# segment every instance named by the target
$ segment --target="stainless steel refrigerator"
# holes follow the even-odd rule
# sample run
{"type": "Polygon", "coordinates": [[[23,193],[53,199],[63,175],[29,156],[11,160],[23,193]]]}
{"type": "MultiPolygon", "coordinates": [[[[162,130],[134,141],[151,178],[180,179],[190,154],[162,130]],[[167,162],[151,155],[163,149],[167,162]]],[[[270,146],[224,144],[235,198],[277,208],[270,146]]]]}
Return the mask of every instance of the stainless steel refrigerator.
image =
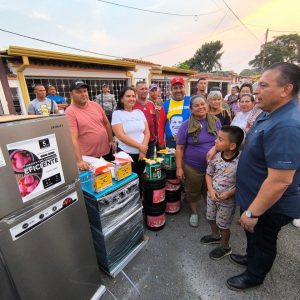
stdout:
{"type": "Polygon", "coordinates": [[[67,122],[64,116],[41,118],[3,122],[0,117],[0,292],[0,299],[90,299],[101,290],[100,275],[98,268],[80,184],[67,122]]]}

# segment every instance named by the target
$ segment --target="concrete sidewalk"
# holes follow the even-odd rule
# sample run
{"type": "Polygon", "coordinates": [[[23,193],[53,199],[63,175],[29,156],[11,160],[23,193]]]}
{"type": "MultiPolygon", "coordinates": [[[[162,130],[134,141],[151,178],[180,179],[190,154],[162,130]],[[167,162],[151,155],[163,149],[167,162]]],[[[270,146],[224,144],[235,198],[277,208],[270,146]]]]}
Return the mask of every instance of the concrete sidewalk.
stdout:
{"type": "MultiPolygon", "coordinates": [[[[232,264],[227,257],[219,261],[214,261],[209,258],[209,252],[217,245],[202,245],[199,241],[202,236],[209,233],[209,226],[204,217],[204,206],[200,203],[200,223],[198,228],[192,228],[188,225],[189,213],[187,204],[183,201],[183,209],[178,215],[168,216],[165,228],[157,233],[146,230],[146,234],[149,235],[149,242],[117,277],[113,279],[101,272],[103,284],[108,288],[102,300],[119,299],[169,300],[174,299],[267,299],[300,299],[300,229],[295,227],[290,224],[284,227],[280,234],[278,244],[278,255],[271,271],[268,275],[263,285],[258,288],[243,292],[235,292],[228,289],[225,284],[227,278],[242,273],[245,268],[232,264]],[[128,279],[132,280],[132,285],[128,279]]],[[[239,214],[237,209],[232,229],[231,245],[234,253],[245,253],[245,235],[238,223],[239,214]]]]}

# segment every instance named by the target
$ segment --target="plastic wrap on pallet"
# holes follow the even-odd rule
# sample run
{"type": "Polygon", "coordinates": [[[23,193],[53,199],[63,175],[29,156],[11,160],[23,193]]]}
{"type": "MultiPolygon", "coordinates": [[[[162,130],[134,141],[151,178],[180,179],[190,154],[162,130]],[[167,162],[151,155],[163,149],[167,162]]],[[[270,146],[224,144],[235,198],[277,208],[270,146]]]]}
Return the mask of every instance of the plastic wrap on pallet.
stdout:
{"type": "Polygon", "coordinates": [[[141,207],[141,204],[139,192],[138,179],[136,179],[123,186],[123,187],[97,200],[91,198],[85,195],[85,200],[90,223],[94,225],[97,229],[101,230],[104,235],[111,227],[115,226],[134,211],[141,207]]]}
{"type": "Polygon", "coordinates": [[[112,228],[104,235],[101,230],[92,224],[91,223],[91,228],[95,250],[96,250],[96,254],[99,265],[103,267],[109,272],[122,262],[123,259],[138,245],[143,241],[143,217],[142,208],[139,208],[130,215],[122,222],[112,228]]]}

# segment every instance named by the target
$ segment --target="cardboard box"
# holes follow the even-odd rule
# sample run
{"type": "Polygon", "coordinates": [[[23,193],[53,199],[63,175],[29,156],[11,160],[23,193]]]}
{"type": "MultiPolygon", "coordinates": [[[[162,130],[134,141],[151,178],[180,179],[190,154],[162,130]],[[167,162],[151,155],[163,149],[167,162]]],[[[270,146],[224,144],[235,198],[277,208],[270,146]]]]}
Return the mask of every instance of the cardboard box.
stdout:
{"type": "Polygon", "coordinates": [[[95,174],[94,181],[94,189],[96,193],[100,192],[108,187],[112,185],[112,175],[110,169],[109,171],[101,174],[95,174]]]}
{"type": "Polygon", "coordinates": [[[115,165],[115,179],[118,181],[123,179],[131,175],[132,173],[132,168],[131,163],[126,163],[128,164],[120,165],[115,165]]]}
{"type": "Polygon", "coordinates": [[[158,158],[150,159],[145,158],[146,164],[146,173],[145,177],[149,180],[157,180],[161,178],[161,164],[163,161],[163,159],[162,158],[158,158]]]}
{"type": "Polygon", "coordinates": [[[164,149],[157,152],[158,155],[163,158],[163,160],[162,164],[165,169],[174,169],[176,168],[175,157],[175,149],[164,149]]]}

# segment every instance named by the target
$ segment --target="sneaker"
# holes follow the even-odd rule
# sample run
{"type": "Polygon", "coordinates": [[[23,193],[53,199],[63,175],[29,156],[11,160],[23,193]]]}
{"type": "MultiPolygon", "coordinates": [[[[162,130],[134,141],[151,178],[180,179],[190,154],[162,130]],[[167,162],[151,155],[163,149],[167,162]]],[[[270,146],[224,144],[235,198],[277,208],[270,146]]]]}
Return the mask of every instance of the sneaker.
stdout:
{"type": "Polygon", "coordinates": [[[225,246],[221,246],[216,248],[210,252],[209,257],[214,260],[219,260],[228,255],[232,253],[232,251],[231,247],[227,248],[223,247],[225,246]]]}
{"type": "Polygon", "coordinates": [[[292,223],[295,227],[300,228],[300,219],[294,219],[292,223]]]}
{"type": "Polygon", "coordinates": [[[191,214],[189,222],[190,224],[190,226],[194,227],[198,227],[198,215],[196,214],[191,214]]]}
{"type": "Polygon", "coordinates": [[[200,240],[201,243],[206,244],[219,244],[221,242],[221,238],[220,236],[218,237],[214,237],[211,235],[205,235],[207,236],[203,236],[200,240]]]}

